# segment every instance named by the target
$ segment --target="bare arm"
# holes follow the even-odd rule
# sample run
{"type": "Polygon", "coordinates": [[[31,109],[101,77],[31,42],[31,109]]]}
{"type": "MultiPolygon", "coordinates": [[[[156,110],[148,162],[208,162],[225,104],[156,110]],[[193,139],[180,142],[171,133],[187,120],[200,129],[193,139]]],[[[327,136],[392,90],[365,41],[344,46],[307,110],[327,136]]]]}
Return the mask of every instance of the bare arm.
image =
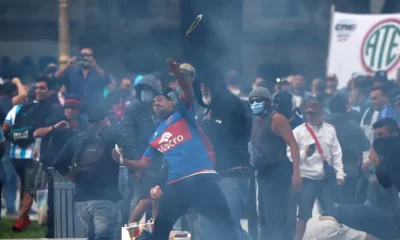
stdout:
{"type": "Polygon", "coordinates": [[[366,237],[365,240],[381,240],[371,235],[367,234],[366,233],[366,237]]]}
{"type": "Polygon", "coordinates": [[[194,100],[192,81],[186,79],[180,70],[180,65],[174,61],[170,59],[168,61],[167,59],[168,68],[169,72],[173,74],[177,79],[182,91],[182,96],[187,103],[192,103],[194,100]]]}
{"type": "Polygon", "coordinates": [[[275,132],[280,135],[289,147],[293,164],[293,168],[294,174],[299,174],[300,176],[300,157],[299,148],[288,121],[284,116],[278,113],[273,116],[272,122],[272,126],[275,132]]]}
{"type": "Polygon", "coordinates": [[[34,134],[34,138],[39,138],[43,137],[48,134],[53,130],[53,126],[48,126],[50,127],[39,128],[35,130],[34,134]]]}
{"type": "Polygon", "coordinates": [[[99,77],[103,78],[106,77],[106,74],[104,70],[102,69],[96,64],[95,68],[99,76],[99,77]]]}
{"type": "Polygon", "coordinates": [[[11,127],[9,123],[5,122],[4,124],[3,122],[2,129],[3,133],[4,131],[4,134],[8,134],[9,131],[11,127]]]}
{"type": "Polygon", "coordinates": [[[124,158],[122,165],[130,169],[139,170],[146,170],[149,166],[151,162],[150,160],[144,159],[143,158],[139,160],[131,160],[124,158]]]}
{"type": "Polygon", "coordinates": [[[380,163],[380,158],[377,154],[374,147],[372,147],[368,155],[368,159],[376,166],[378,166],[380,163]]]}
{"type": "Polygon", "coordinates": [[[124,166],[130,169],[137,170],[144,170],[148,168],[151,162],[150,159],[143,157],[139,160],[134,160],[128,159],[123,156],[124,155],[122,149],[119,149],[119,151],[115,150],[117,149],[112,149],[112,156],[114,160],[115,161],[119,164],[124,166]],[[123,159],[122,163],[121,164],[120,159],[121,155],[123,159]]]}
{"type": "Polygon", "coordinates": [[[55,129],[59,129],[61,130],[69,127],[69,124],[65,121],[61,121],[56,124],[48,127],[39,128],[35,130],[34,134],[34,138],[40,138],[48,134],[55,129]]]}
{"type": "Polygon", "coordinates": [[[18,91],[18,95],[12,98],[12,102],[13,106],[20,104],[21,104],[26,101],[25,100],[27,95],[27,92],[25,88],[22,84],[19,78],[14,78],[13,80],[12,78],[12,83],[16,85],[18,91]]]}
{"type": "Polygon", "coordinates": [[[76,57],[72,57],[74,58],[69,59],[66,65],[65,66],[61,66],[57,72],[55,74],[55,78],[58,79],[62,79],[64,76],[66,70],[74,64],[75,64],[76,60],[76,57]]]}

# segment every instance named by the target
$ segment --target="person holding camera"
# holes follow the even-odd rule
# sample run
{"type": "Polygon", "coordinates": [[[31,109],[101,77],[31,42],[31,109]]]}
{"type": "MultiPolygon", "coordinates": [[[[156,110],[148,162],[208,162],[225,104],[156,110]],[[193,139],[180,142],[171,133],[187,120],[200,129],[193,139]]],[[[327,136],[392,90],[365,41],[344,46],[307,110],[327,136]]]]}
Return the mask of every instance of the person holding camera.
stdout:
{"type": "Polygon", "coordinates": [[[325,123],[322,119],[323,111],[322,104],[316,100],[312,99],[307,101],[305,104],[304,112],[306,123],[301,125],[294,129],[293,134],[299,146],[300,154],[300,174],[302,178],[303,187],[301,192],[297,195],[298,209],[298,220],[296,228],[296,240],[303,239],[308,219],[312,218],[312,210],[317,197],[324,211],[335,206],[330,187],[331,182],[338,185],[343,185],[345,174],[343,171],[342,152],[339,142],[337,138],[335,129],[332,125],[325,123]]]}
{"type": "Polygon", "coordinates": [[[71,58],[64,67],[61,67],[55,74],[56,79],[62,80],[66,88],[66,92],[74,95],[81,99],[86,106],[91,105],[96,105],[104,101],[103,91],[106,86],[111,83],[111,76],[98,66],[94,56],[93,50],[89,48],[83,48],[80,53],[80,56],[71,58]]]}

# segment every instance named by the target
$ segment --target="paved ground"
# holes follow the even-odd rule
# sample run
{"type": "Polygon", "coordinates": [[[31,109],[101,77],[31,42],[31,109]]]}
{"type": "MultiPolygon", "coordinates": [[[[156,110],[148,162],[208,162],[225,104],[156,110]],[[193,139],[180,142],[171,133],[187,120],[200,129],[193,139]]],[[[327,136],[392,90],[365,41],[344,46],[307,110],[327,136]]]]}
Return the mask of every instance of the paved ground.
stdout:
{"type": "MultiPolygon", "coordinates": [[[[314,235],[314,231],[313,231],[316,221],[318,221],[318,219],[319,215],[320,217],[318,204],[315,204],[313,211],[313,218],[308,222],[307,229],[305,234],[304,239],[309,240],[313,240],[315,239],[314,235]]],[[[242,224],[245,230],[247,230],[247,221],[243,221],[242,224]]],[[[37,219],[37,215],[30,215],[30,216],[32,220],[36,220],[37,219]]],[[[2,209],[1,213],[3,217],[5,214],[5,209],[2,209]]],[[[38,208],[34,202],[33,209],[35,210],[38,208]]],[[[17,202],[19,202],[19,199],[17,199],[17,202]]]]}

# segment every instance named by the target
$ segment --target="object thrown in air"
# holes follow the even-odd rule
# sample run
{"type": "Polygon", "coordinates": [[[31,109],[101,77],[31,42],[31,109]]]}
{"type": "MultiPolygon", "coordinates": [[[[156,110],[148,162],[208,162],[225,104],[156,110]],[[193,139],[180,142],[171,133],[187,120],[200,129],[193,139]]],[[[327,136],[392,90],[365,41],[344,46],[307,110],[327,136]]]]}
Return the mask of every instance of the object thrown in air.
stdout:
{"type": "Polygon", "coordinates": [[[188,36],[196,27],[201,20],[202,20],[203,14],[201,14],[197,16],[193,22],[190,27],[186,32],[186,35],[184,36],[188,36]]]}

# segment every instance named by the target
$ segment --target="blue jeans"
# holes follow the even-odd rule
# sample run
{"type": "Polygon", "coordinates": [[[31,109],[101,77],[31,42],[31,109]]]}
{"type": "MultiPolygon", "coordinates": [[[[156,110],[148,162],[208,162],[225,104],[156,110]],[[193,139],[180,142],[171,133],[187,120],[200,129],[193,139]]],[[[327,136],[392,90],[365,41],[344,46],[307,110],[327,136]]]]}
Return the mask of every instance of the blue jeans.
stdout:
{"type": "Polygon", "coordinates": [[[5,201],[7,212],[8,213],[12,214],[12,213],[16,212],[16,206],[15,208],[17,193],[17,174],[15,169],[10,159],[10,145],[7,141],[5,148],[4,154],[2,159],[1,160],[0,176],[1,176],[3,184],[5,201]]]}
{"type": "Polygon", "coordinates": [[[110,201],[100,200],[91,200],[93,201],[81,202],[77,202],[78,213],[82,220],[86,228],[87,234],[89,240],[115,240],[120,239],[121,223],[121,216],[119,207],[118,203],[110,201]]]}
{"type": "MultiPolygon", "coordinates": [[[[251,240],[250,235],[241,227],[240,221],[242,217],[245,210],[246,205],[249,194],[250,185],[250,181],[248,177],[222,177],[219,181],[219,185],[221,189],[225,196],[231,215],[232,219],[234,222],[237,234],[238,234],[238,239],[245,240],[251,240]]],[[[210,240],[214,239],[216,240],[221,239],[218,235],[218,227],[209,220],[201,215],[199,214],[194,226],[193,240],[210,240]]]]}

